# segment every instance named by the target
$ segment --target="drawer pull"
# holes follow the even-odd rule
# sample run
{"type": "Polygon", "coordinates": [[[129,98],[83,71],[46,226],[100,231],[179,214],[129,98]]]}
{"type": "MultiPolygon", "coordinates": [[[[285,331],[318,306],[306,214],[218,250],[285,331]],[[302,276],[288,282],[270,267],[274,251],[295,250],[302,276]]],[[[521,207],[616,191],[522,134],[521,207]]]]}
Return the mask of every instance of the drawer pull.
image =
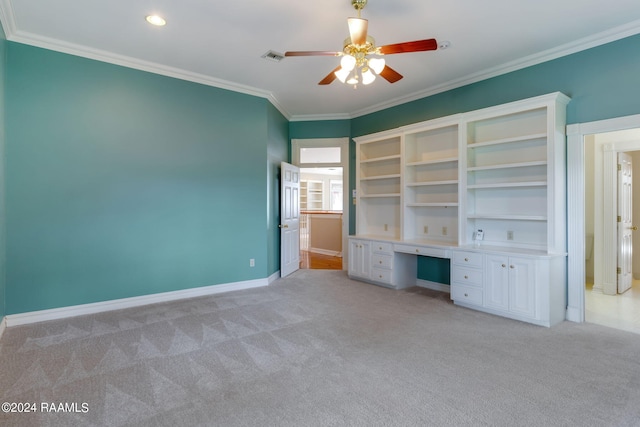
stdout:
{"type": "Polygon", "coordinates": [[[466,279],[468,279],[468,276],[466,275],[463,277],[466,279]]]}
{"type": "Polygon", "coordinates": [[[464,296],[467,297],[468,297],[468,293],[465,293],[464,296]]]}
{"type": "Polygon", "coordinates": [[[504,268],[507,266],[504,264],[502,264],[502,267],[504,268]]]}
{"type": "Polygon", "coordinates": [[[382,264],[382,261],[380,259],[379,264],[382,264]]]}
{"type": "Polygon", "coordinates": [[[379,250],[382,250],[382,247],[379,247],[379,250]]]}
{"type": "Polygon", "coordinates": [[[510,265],[510,268],[513,269],[515,268],[514,265],[510,265]]]}
{"type": "Polygon", "coordinates": [[[467,262],[470,260],[468,258],[464,258],[464,261],[467,262]]]}
{"type": "Polygon", "coordinates": [[[379,274],[379,278],[382,278],[384,276],[380,275],[379,274]]]}
{"type": "Polygon", "coordinates": [[[416,249],[416,253],[419,253],[420,252],[419,249],[416,249]]]}

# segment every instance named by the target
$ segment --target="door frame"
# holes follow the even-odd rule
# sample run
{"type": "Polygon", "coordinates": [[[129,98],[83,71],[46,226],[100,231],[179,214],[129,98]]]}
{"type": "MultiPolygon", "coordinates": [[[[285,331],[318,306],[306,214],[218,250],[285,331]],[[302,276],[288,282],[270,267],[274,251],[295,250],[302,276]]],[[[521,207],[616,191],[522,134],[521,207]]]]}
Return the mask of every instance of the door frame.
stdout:
{"type": "MultiPolygon", "coordinates": [[[[567,321],[584,322],[585,308],[585,221],[585,136],[595,134],[631,129],[640,128],[640,114],[629,116],[597,121],[573,124],[567,126],[567,217],[568,253],[567,264],[568,268],[567,309],[567,321]]],[[[615,273],[615,259],[613,269],[615,273]]]]}
{"type": "Polygon", "coordinates": [[[325,167],[342,167],[343,174],[342,178],[343,184],[343,202],[342,225],[342,270],[347,270],[348,264],[348,252],[347,248],[349,233],[349,225],[350,199],[349,190],[350,186],[349,159],[349,137],[343,137],[339,138],[291,139],[291,163],[296,166],[301,168],[316,167],[320,168],[325,167]],[[341,148],[341,163],[308,163],[304,164],[300,163],[299,153],[301,148],[312,148],[335,147],[338,146],[341,148]]]}

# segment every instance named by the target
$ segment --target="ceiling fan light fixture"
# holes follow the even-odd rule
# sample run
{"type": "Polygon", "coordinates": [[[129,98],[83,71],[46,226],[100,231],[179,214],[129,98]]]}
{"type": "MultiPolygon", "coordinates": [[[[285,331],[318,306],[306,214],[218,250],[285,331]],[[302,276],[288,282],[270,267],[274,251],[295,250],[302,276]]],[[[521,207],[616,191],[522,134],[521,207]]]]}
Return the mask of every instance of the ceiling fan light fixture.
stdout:
{"type": "Polygon", "coordinates": [[[343,70],[349,71],[353,70],[356,64],[356,58],[350,55],[344,55],[341,60],[340,64],[343,70]]]}
{"type": "Polygon", "coordinates": [[[334,73],[337,78],[343,83],[345,83],[346,80],[349,75],[351,70],[348,70],[344,68],[341,68],[341,69],[337,71],[334,73]]]}
{"type": "Polygon", "coordinates": [[[368,68],[364,69],[363,68],[362,75],[362,84],[365,85],[371,84],[375,79],[376,78],[373,72],[368,68]]]}
{"type": "Polygon", "coordinates": [[[368,60],[368,64],[371,69],[377,74],[380,74],[385,67],[386,65],[384,58],[372,58],[368,60]]]}

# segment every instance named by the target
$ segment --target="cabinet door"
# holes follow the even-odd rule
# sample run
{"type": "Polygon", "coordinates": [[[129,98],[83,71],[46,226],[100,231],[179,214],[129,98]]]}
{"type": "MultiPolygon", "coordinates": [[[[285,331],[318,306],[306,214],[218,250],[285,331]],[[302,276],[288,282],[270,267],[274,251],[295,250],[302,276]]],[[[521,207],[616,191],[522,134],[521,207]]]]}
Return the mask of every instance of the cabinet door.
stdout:
{"type": "Polygon", "coordinates": [[[359,240],[349,240],[349,275],[364,278],[369,278],[370,274],[370,242],[359,240]]]}
{"type": "Polygon", "coordinates": [[[509,309],[512,313],[533,318],[536,316],[535,291],[536,278],[535,277],[535,261],[531,259],[513,257],[509,257],[509,267],[508,271],[509,279],[509,309]]]}
{"type": "Polygon", "coordinates": [[[484,289],[484,303],[486,307],[506,311],[509,309],[509,280],[508,257],[496,255],[486,255],[484,289]]]}

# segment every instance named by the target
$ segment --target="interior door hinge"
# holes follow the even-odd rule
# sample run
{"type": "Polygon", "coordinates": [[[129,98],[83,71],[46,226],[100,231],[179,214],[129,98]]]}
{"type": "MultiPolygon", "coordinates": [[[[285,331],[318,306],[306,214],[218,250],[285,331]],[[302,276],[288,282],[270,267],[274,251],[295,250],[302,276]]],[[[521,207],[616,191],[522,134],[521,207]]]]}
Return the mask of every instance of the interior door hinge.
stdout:
{"type": "Polygon", "coordinates": [[[621,221],[621,216],[617,216],[617,222],[620,223],[621,221]]]}
{"type": "Polygon", "coordinates": [[[617,164],[617,170],[620,171],[621,171],[622,167],[622,166],[621,164],[617,164]]]}
{"type": "Polygon", "coordinates": [[[621,274],[622,272],[621,268],[619,267],[617,267],[617,274],[621,274]]]}

